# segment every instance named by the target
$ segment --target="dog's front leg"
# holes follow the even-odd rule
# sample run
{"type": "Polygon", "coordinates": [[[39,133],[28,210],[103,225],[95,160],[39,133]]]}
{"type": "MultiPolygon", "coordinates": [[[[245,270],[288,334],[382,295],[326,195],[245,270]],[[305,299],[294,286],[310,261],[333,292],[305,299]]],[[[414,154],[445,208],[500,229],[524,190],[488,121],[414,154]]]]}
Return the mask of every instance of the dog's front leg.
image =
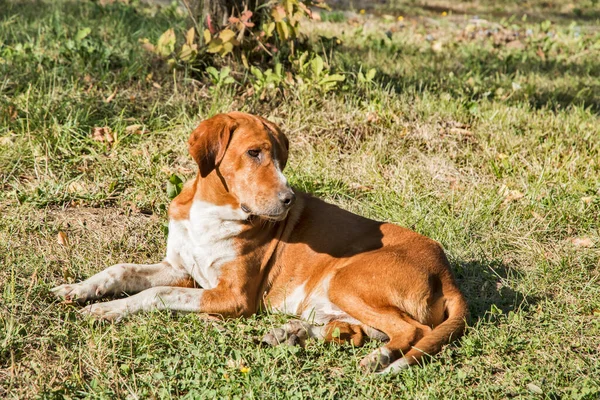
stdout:
{"type": "Polygon", "coordinates": [[[125,293],[133,294],[154,286],[171,286],[190,278],[185,270],[176,267],[165,261],[160,263],[147,265],[139,264],[118,264],[107,268],[80,283],[60,285],[50,290],[59,297],[68,300],[74,300],[83,303],[89,300],[94,300],[109,296],[115,296],[125,293]]]}
{"type": "Polygon", "coordinates": [[[129,297],[108,302],[91,304],[84,308],[79,312],[94,316],[101,319],[117,321],[128,315],[144,311],[156,310],[167,310],[216,314],[233,317],[250,314],[252,312],[247,302],[243,301],[244,296],[237,295],[238,291],[214,289],[199,289],[161,286],[148,289],[129,297]]]}

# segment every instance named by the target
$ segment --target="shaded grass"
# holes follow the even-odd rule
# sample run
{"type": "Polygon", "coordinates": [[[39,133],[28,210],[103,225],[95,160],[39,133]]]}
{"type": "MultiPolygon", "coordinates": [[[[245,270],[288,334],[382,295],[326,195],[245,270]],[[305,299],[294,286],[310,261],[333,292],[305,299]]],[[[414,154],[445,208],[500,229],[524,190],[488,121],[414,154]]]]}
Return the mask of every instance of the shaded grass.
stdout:
{"type": "MultiPolygon", "coordinates": [[[[325,96],[308,92],[264,102],[254,97],[241,98],[232,87],[215,93],[184,74],[170,74],[140,49],[138,38],[155,38],[170,25],[186,26],[176,10],[116,4],[104,8],[92,2],[10,2],[0,19],[0,189],[0,394],[9,398],[130,397],[413,398],[534,397],[530,384],[538,386],[546,397],[595,398],[600,392],[600,319],[599,188],[600,130],[594,90],[571,101],[553,90],[561,85],[571,96],[597,74],[595,33],[584,33],[582,48],[570,48],[565,27],[545,62],[521,60],[538,48],[510,49],[476,38],[463,43],[452,39],[466,27],[442,21],[440,26],[409,26],[385,39],[389,23],[380,20],[358,35],[351,21],[314,25],[315,31],[340,36],[344,43],[335,56],[348,73],[347,88],[325,96]],[[144,314],[115,325],[96,323],[79,317],[72,305],[57,304],[47,289],[65,281],[80,280],[116,262],[156,262],[165,251],[166,181],[174,173],[190,178],[195,166],[186,153],[186,137],[200,118],[234,109],[259,113],[280,124],[293,143],[287,175],[295,186],[368,217],[397,222],[440,241],[449,253],[453,269],[469,301],[471,316],[467,335],[422,368],[414,368],[394,377],[363,376],[357,369],[358,360],[378,345],[374,342],[361,349],[312,342],[304,349],[260,348],[254,340],[286,318],[266,314],[243,320],[210,322],[197,315],[144,314]],[[379,84],[358,84],[351,77],[360,67],[377,67],[379,84]],[[93,141],[90,132],[97,126],[109,126],[116,136],[113,144],[93,141]],[[66,45],[84,27],[98,27],[73,50],[66,45]],[[428,33],[447,44],[443,53],[434,52],[428,33]],[[592,248],[574,246],[572,238],[589,238],[592,248]],[[145,127],[141,135],[125,130],[134,123],[145,127]],[[58,231],[68,233],[67,247],[57,242],[58,231]],[[517,77],[522,88],[507,98],[517,77]],[[537,91],[551,98],[537,101],[537,91]],[[584,52],[571,63],[566,58],[584,52]]],[[[517,31],[542,29],[539,25],[524,23],[517,31]]]]}

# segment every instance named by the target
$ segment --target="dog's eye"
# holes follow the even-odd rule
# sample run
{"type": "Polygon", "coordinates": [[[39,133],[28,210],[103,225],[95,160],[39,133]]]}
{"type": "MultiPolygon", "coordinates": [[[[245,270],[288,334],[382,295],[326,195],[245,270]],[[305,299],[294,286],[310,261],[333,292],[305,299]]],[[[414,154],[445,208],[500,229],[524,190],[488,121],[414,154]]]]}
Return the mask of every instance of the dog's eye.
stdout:
{"type": "Polygon", "coordinates": [[[250,157],[257,158],[258,158],[260,154],[260,150],[256,149],[250,149],[252,150],[248,150],[247,153],[250,157]]]}

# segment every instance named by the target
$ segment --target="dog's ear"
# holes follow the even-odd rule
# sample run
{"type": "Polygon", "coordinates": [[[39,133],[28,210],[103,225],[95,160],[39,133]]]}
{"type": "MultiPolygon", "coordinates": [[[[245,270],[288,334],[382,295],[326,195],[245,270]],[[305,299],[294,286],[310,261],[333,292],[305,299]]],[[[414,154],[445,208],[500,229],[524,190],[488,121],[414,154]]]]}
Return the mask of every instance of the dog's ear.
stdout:
{"type": "Polygon", "coordinates": [[[228,146],[233,132],[237,127],[237,123],[235,119],[225,114],[219,114],[204,121],[192,132],[188,142],[190,154],[197,163],[202,177],[206,177],[211,171],[218,167],[223,157],[228,146]]]}
{"type": "Polygon", "coordinates": [[[276,155],[280,165],[281,170],[283,170],[287,163],[289,147],[289,141],[287,137],[276,124],[262,117],[257,116],[270,133],[277,147],[276,155]]]}

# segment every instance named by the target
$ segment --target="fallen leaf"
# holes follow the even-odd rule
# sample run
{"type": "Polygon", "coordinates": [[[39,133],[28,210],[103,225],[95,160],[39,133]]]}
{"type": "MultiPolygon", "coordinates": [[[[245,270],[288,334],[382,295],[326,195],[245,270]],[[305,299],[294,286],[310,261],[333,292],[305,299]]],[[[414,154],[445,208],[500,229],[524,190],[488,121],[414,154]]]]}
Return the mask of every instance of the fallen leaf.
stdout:
{"type": "Polygon", "coordinates": [[[582,201],[586,204],[588,205],[591,204],[594,198],[593,196],[585,196],[587,197],[582,197],[581,200],[582,201]]]}
{"type": "Polygon", "coordinates": [[[93,130],[92,135],[92,139],[96,141],[103,142],[113,143],[114,141],[114,137],[110,128],[106,126],[107,127],[95,127],[93,130]]]}
{"type": "Polygon", "coordinates": [[[547,60],[546,59],[545,53],[544,52],[542,48],[538,48],[538,51],[537,49],[536,53],[540,58],[543,61],[547,60]]]}
{"type": "Polygon", "coordinates": [[[543,390],[537,385],[533,383],[528,383],[526,386],[529,391],[536,394],[543,394],[543,390]]]}
{"type": "Polygon", "coordinates": [[[18,115],[17,111],[15,107],[11,105],[11,106],[8,107],[8,114],[10,118],[11,121],[14,121],[17,117],[18,115]]]}
{"type": "Polygon", "coordinates": [[[371,123],[375,123],[379,121],[379,117],[377,113],[375,112],[368,112],[366,116],[367,122],[371,123]]]}
{"type": "Polygon", "coordinates": [[[109,95],[104,101],[104,102],[108,104],[109,103],[114,99],[117,93],[117,89],[115,89],[112,94],[109,95]]]}
{"type": "Polygon", "coordinates": [[[349,187],[354,190],[365,192],[369,192],[369,191],[373,190],[373,187],[367,186],[357,183],[356,183],[353,182],[349,184],[349,187]]]}
{"type": "Polygon", "coordinates": [[[138,134],[140,135],[146,133],[146,131],[147,130],[143,129],[142,125],[136,124],[132,124],[134,125],[130,125],[125,128],[125,131],[130,134],[138,134]]]}
{"type": "Polygon", "coordinates": [[[62,246],[68,247],[69,245],[68,237],[66,233],[62,231],[59,231],[57,235],[57,242],[62,246]]]}
{"type": "Polygon", "coordinates": [[[525,48],[525,45],[519,40],[514,40],[507,43],[506,43],[505,47],[511,49],[515,49],[520,50],[525,48]]]}
{"type": "Polygon", "coordinates": [[[152,85],[154,88],[161,89],[162,87],[159,83],[155,82],[153,82],[152,85]]]}
{"type": "Polygon", "coordinates": [[[73,181],[67,185],[67,191],[70,193],[78,193],[84,192],[85,189],[83,184],[82,183],[77,181],[73,181]]]}
{"type": "Polygon", "coordinates": [[[581,237],[583,238],[568,238],[567,241],[571,243],[576,247],[580,247],[589,248],[593,247],[594,245],[593,241],[590,238],[586,237],[581,237]]]}
{"type": "Polygon", "coordinates": [[[533,210],[532,215],[533,217],[538,220],[543,221],[544,219],[544,217],[536,212],[534,211],[533,210]]]}
{"type": "Polygon", "coordinates": [[[449,132],[452,134],[456,134],[460,135],[471,136],[473,135],[473,133],[467,129],[461,128],[450,128],[449,132]]]}
{"type": "Polygon", "coordinates": [[[525,196],[522,192],[515,190],[509,190],[506,194],[503,203],[506,204],[512,202],[517,201],[521,199],[525,196]]]}

